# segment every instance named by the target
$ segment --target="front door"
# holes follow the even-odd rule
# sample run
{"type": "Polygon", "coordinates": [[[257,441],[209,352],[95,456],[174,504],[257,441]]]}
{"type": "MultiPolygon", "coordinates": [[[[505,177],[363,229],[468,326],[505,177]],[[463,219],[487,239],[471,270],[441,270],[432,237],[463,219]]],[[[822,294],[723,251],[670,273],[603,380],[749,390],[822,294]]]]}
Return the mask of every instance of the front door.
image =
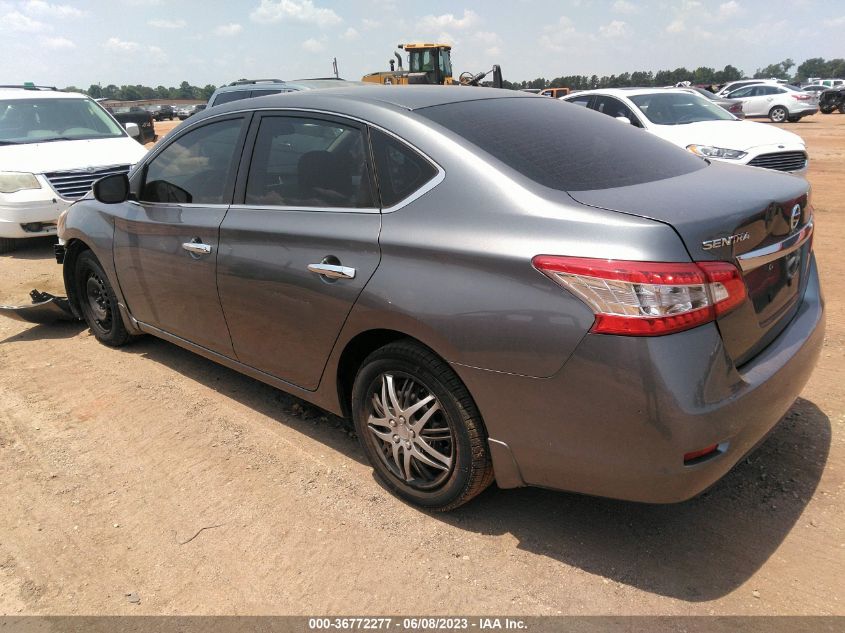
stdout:
{"type": "Polygon", "coordinates": [[[376,203],[365,127],[347,119],[292,113],[268,113],[253,120],[244,155],[252,155],[248,171],[242,169],[233,205],[221,225],[218,264],[218,284],[222,305],[239,361],[306,389],[316,389],[331,350],[351,308],[381,260],[378,242],[382,216],[376,203]]]}
{"type": "Polygon", "coordinates": [[[216,274],[219,228],[231,201],[238,161],[246,127],[243,115],[206,123],[183,134],[161,150],[133,180],[132,187],[137,200],[123,204],[115,215],[114,259],[120,286],[131,313],[139,321],[224,355],[232,356],[232,346],[217,292],[216,274]]]}

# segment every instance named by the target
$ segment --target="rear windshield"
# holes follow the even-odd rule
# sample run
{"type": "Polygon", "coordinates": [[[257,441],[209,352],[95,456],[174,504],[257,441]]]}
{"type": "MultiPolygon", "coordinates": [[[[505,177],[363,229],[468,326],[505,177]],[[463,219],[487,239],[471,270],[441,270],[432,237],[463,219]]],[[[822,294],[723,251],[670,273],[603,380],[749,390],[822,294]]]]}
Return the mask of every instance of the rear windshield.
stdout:
{"type": "Polygon", "coordinates": [[[454,103],[420,109],[417,113],[432,120],[464,138],[528,178],[549,188],[566,191],[605,189],[639,184],[683,175],[706,167],[704,161],[642,130],[579,106],[547,98],[499,98],[454,103]]]}

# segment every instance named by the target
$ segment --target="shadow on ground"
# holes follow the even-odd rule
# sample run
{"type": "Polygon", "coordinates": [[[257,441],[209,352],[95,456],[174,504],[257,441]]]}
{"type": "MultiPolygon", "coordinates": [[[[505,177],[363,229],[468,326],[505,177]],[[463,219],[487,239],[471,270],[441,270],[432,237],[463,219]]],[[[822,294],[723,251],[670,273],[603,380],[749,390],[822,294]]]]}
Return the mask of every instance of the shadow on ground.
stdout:
{"type": "Polygon", "coordinates": [[[62,339],[72,338],[77,335],[87,327],[82,321],[58,321],[47,324],[34,325],[19,333],[0,341],[0,344],[19,342],[30,342],[39,340],[62,339]]]}
{"type": "MultiPolygon", "coordinates": [[[[818,485],[829,453],[832,429],[828,418],[813,402],[799,399],[764,444],[705,494],[681,504],[659,506],[631,503],[536,489],[500,490],[493,486],[476,500],[452,513],[430,515],[431,520],[441,521],[467,531],[488,535],[512,534],[519,540],[519,548],[639,589],[691,602],[709,601],[726,595],[748,580],[772,555],[791,530],[811,529],[798,521],[818,485]]],[[[364,464],[365,459],[346,422],[289,395],[163,341],[147,337],[124,349],[166,366],[285,425],[291,427],[364,464]]]]}
{"type": "Polygon", "coordinates": [[[5,258],[25,260],[54,259],[55,255],[52,247],[59,242],[55,236],[21,239],[17,240],[13,251],[0,255],[0,258],[5,258]]]}

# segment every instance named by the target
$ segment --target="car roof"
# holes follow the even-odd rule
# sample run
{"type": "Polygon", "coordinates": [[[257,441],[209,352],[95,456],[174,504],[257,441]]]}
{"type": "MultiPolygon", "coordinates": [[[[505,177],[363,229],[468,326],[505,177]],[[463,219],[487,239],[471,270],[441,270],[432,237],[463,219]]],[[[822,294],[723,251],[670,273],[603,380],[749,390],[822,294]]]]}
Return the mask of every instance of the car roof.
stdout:
{"type": "Polygon", "coordinates": [[[375,84],[366,84],[357,86],[319,90],[309,90],[288,92],[232,102],[206,109],[202,119],[226,112],[252,109],[277,107],[318,108],[323,107],[343,113],[343,103],[354,102],[385,108],[398,109],[409,111],[457,102],[504,98],[535,99],[545,99],[546,97],[510,90],[476,87],[418,85],[414,86],[386,86],[375,84]]]}
{"type": "Polygon", "coordinates": [[[27,99],[90,99],[87,95],[74,92],[64,92],[56,90],[48,90],[28,88],[6,87],[0,87],[0,99],[4,100],[27,99]]]}
{"type": "Polygon", "coordinates": [[[579,91],[576,95],[568,95],[565,99],[570,96],[582,96],[586,94],[599,94],[618,97],[627,97],[657,93],[667,93],[690,94],[691,88],[653,88],[610,88],[579,91]]]}

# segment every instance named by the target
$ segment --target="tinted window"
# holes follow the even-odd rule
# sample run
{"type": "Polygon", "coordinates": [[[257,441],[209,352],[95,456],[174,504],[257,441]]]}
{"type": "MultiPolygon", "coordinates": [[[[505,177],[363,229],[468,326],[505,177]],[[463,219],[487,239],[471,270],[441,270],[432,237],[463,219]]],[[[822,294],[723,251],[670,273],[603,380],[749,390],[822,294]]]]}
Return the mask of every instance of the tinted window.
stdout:
{"type": "Polygon", "coordinates": [[[688,152],[670,145],[656,137],[583,108],[575,107],[556,100],[525,98],[496,98],[454,103],[417,110],[418,114],[429,118],[469,141],[518,172],[540,184],[554,189],[574,191],[611,188],[637,184],[683,175],[706,167],[705,163],[688,152]]]}
{"type": "Polygon", "coordinates": [[[243,119],[232,119],[209,124],[187,133],[169,145],[148,164],[144,186],[139,199],[149,202],[209,204],[224,204],[223,195],[232,174],[233,159],[243,119]]]}
{"type": "Polygon", "coordinates": [[[631,123],[639,127],[642,127],[634,113],[624,103],[612,97],[602,95],[598,95],[595,102],[592,107],[597,111],[612,117],[627,117],[631,123]]]}
{"type": "Polygon", "coordinates": [[[254,90],[250,92],[250,97],[257,97],[270,95],[274,94],[278,94],[283,91],[279,89],[263,89],[261,90],[254,90]]]}
{"type": "Polygon", "coordinates": [[[727,96],[730,98],[742,98],[751,96],[752,92],[754,91],[754,87],[745,87],[730,93],[727,96]]]}
{"type": "Polygon", "coordinates": [[[246,90],[238,90],[240,91],[235,91],[219,93],[215,98],[213,105],[220,105],[234,101],[245,99],[250,97],[250,91],[246,90]]]}
{"type": "Polygon", "coordinates": [[[373,200],[363,134],[358,128],[324,120],[294,117],[266,116],[261,119],[248,177],[245,202],[252,205],[267,206],[372,208],[376,206],[373,200]]]}
{"type": "Polygon", "coordinates": [[[378,130],[372,129],[371,135],[382,204],[385,207],[391,207],[410,195],[437,175],[437,170],[430,162],[408,146],[392,137],[378,130]]]}
{"type": "Polygon", "coordinates": [[[591,98],[591,95],[585,95],[583,96],[575,97],[575,98],[567,100],[570,103],[585,107],[587,106],[591,98]]]}

